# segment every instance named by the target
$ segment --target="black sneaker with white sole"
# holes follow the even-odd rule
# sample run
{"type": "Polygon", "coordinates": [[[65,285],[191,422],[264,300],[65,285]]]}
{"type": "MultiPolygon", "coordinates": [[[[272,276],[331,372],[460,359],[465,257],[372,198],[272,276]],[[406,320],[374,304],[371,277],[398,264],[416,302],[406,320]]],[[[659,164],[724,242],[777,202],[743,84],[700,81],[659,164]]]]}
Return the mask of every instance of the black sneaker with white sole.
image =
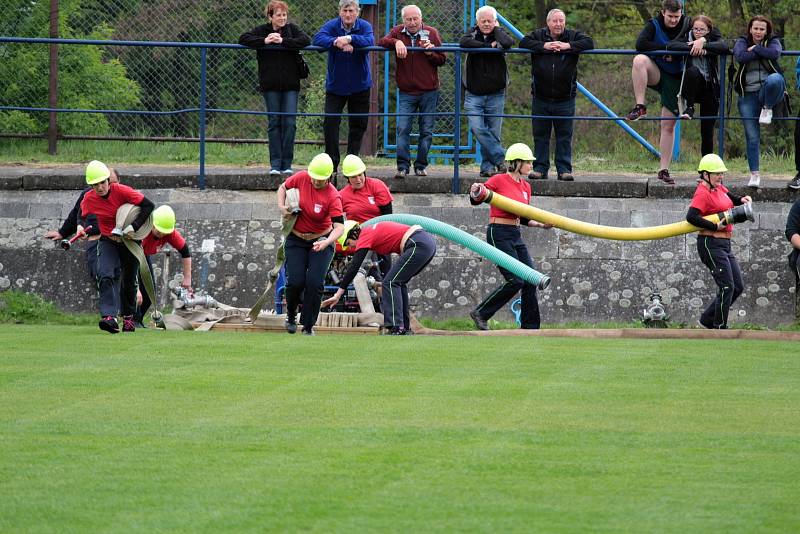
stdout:
{"type": "Polygon", "coordinates": [[[800,172],[798,172],[792,180],[787,184],[787,188],[793,190],[800,190],[800,172]]]}

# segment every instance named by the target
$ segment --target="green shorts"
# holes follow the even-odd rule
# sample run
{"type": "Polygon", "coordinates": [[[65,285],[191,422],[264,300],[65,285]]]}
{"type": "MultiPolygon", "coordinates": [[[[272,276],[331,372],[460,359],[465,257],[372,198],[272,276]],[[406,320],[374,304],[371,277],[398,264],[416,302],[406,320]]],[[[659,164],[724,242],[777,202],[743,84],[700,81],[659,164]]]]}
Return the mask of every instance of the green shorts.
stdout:
{"type": "Polygon", "coordinates": [[[674,115],[678,116],[678,108],[677,95],[680,89],[681,79],[681,75],[674,76],[663,71],[659,71],[661,75],[659,83],[654,86],[648,86],[652,89],[659,92],[661,105],[671,111],[674,115]]]}

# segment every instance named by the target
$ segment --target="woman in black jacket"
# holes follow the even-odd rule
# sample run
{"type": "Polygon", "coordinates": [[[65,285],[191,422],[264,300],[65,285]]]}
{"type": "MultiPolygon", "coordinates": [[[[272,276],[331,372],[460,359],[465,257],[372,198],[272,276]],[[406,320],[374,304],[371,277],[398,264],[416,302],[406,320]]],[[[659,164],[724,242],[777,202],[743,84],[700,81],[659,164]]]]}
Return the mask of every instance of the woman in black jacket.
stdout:
{"type": "Polygon", "coordinates": [[[271,0],[264,10],[269,24],[259,26],[240,36],[238,44],[257,49],[259,88],[263,95],[267,111],[283,114],[268,114],[268,136],[271,170],[269,175],[292,175],[293,148],[296,130],[296,117],[300,80],[308,75],[301,76],[302,57],[298,50],[310,44],[310,37],[293,23],[288,22],[288,5],[280,0],[271,0]]]}
{"type": "MultiPolygon", "coordinates": [[[[718,69],[718,56],[729,52],[727,44],[723,39],[718,29],[714,28],[712,20],[703,14],[692,18],[691,24],[674,40],[666,44],[669,50],[689,51],[681,93],[686,104],[681,118],[692,119],[695,113],[694,104],[701,104],[701,116],[710,117],[718,115],[720,85],[718,69]]],[[[714,129],[716,118],[701,119],[701,155],[714,153],[714,129]]]]}

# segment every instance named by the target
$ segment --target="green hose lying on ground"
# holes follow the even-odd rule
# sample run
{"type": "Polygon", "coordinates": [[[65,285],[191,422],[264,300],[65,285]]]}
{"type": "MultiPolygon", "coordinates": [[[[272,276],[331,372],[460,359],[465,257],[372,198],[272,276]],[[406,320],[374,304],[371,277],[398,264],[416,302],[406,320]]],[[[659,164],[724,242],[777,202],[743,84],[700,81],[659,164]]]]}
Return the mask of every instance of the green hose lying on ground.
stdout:
{"type": "Polygon", "coordinates": [[[499,266],[509,271],[524,281],[535,285],[540,289],[546,289],[551,281],[549,277],[535,270],[516,259],[472,235],[445,223],[422,216],[407,214],[390,214],[380,216],[365,222],[362,226],[369,226],[382,221],[390,221],[408,225],[418,225],[430,233],[437,235],[466,247],[499,266]]]}

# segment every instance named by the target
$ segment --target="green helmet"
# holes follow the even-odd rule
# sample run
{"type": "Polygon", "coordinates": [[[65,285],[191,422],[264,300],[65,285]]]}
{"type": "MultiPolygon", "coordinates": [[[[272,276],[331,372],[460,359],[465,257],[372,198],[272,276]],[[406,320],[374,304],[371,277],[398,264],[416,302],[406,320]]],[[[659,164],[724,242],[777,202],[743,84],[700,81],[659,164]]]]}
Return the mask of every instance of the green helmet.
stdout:
{"type": "Polygon", "coordinates": [[[358,176],[366,171],[366,166],[358,155],[348,154],[344,159],[342,165],[342,173],[347,177],[358,176]]]}
{"type": "Polygon", "coordinates": [[[532,161],[536,160],[529,146],[523,143],[516,143],[508,147],[505,157],[505,160],[509,162],[515,160],[532,161]]]}
{"type": "Polygon", "coordinates": [[[167,205],[163,205],[152,211],[153,223],[154,228],[163,234],[170,234],[174,231],[176,219],[173,209],[167,205]]]}
{"type": "Polygon", "coordinates": [[[721,173],[726,172],[728,170],[719,155],[712,153],[704,155],[698,164],[698,172],[721,173]]]}
{"type": "Polygon", "coordinates": [[[315,156],[308,165],[308,173],[312,179],[320,181],[328,180],[333,173],[334,169],[333,162],[330,156],[326,153],[322,153],[315,156]]]}
{"type": "Polygon", "coordinates": [[[359,224],[353,220],[347,220],[344,224],[344,230],[342,234],[337,241],[343,251],[348,249],[345,243],[352,230],[359,228],[359,224]]]}
{"type": "Polygon", "coordinates": [[[100,183],[106,180],[110,177],[110,172],[107,166],[103,163],[94,159],[87,165],[85,174],[86,182],[89,185],[100,183]]]}

